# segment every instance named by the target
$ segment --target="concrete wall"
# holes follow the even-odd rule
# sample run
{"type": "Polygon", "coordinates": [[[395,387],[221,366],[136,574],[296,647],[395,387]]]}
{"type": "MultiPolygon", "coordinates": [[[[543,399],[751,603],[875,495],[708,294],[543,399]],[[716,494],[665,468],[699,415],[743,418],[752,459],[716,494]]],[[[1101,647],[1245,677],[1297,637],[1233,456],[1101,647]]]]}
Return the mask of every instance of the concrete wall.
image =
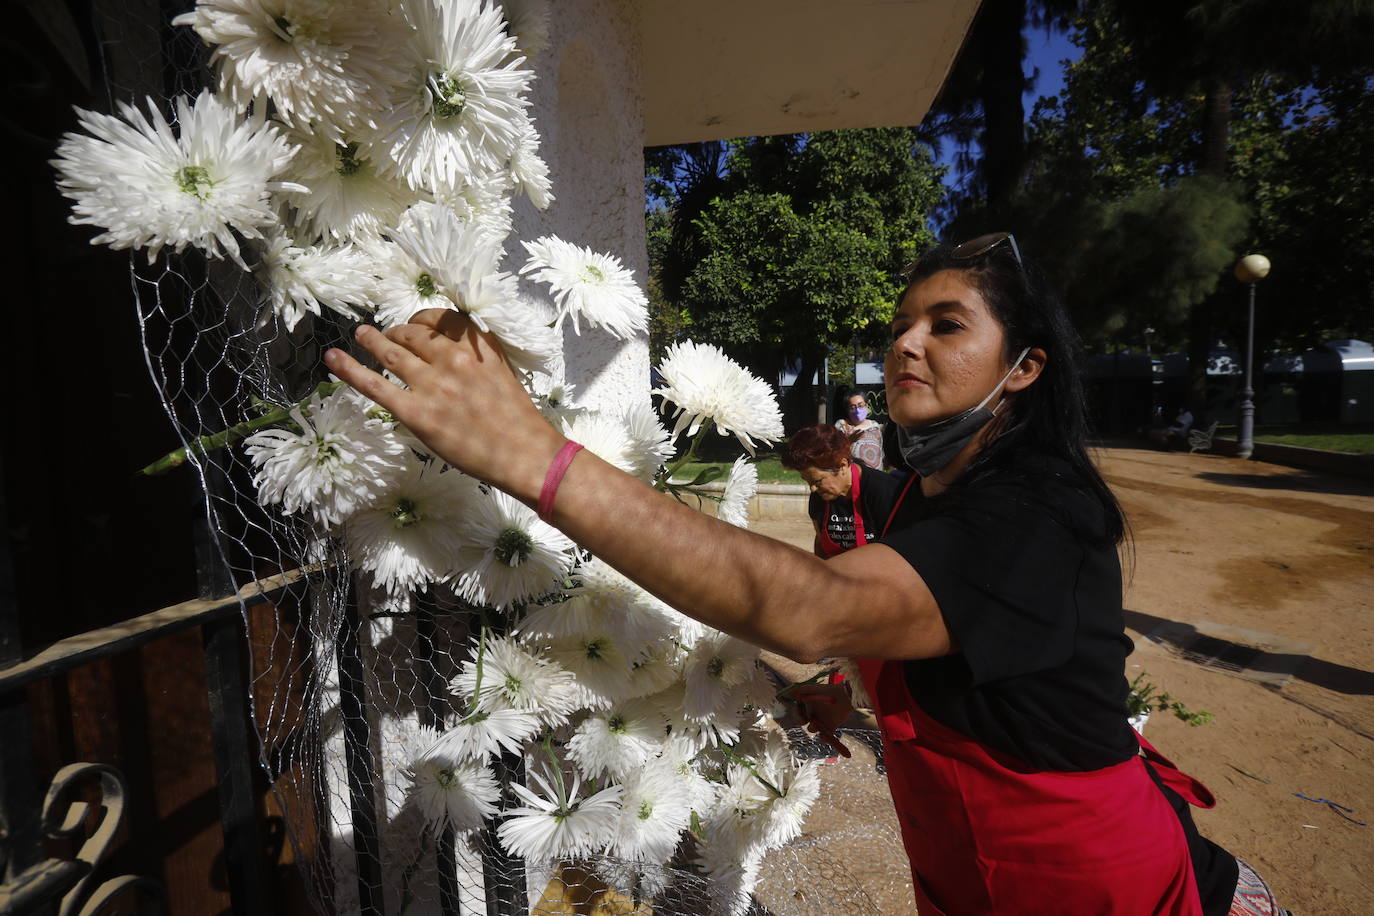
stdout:
{"type": "MultiPolygon", "coordinates": [[[[619,257],[643,289],[647,281],[643,180],[644,110],[638,4],[624,0],[560,0],[554,5],[550,44],[530,62],[537,73],[530,109],[542,138],[542,155],[549,166],[555,200],[546,211],[537,211],[523,197],[515,202],[515,236],[528,241],[548,233],[619,257]]],[[[576,386],[577,401],[590,407],[619,407],[633,398],[647,398],[649,373],[647,335],[624,343],[584,325],[580,336],[565,328],[566,380],[576,386]]],[[[517,245],[511,260],[522,264],[525,252],[517,245]]]]}

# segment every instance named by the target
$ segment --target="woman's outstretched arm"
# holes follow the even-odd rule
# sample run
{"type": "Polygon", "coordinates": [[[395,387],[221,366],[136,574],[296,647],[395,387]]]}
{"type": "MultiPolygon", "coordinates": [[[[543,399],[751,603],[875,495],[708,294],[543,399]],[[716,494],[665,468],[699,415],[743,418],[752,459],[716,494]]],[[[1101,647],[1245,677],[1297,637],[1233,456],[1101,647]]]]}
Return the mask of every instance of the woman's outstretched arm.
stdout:
{"type": "MultiPolygon", "coordinates": [[[[951,640],[929,588],[907,562],[886,546],[871,545],[825,561],[785,544],[720,522],[673,500],[584,450],[576,455],[556,495],[552,522],[577,542],[675,608],[711,626],[796,660],[810,662],[828,655],[923,659],[952,652],[951,640]]],[[[385,408],[449,464],[535,506],[548,468],[566,440],[540,415],[502,357],[498,345],[457,312],[430,310],[385,333],[362,327],[357,340],[410,387],[403,389],[338,350],[325,355],[330,370],[385,408]]]]}

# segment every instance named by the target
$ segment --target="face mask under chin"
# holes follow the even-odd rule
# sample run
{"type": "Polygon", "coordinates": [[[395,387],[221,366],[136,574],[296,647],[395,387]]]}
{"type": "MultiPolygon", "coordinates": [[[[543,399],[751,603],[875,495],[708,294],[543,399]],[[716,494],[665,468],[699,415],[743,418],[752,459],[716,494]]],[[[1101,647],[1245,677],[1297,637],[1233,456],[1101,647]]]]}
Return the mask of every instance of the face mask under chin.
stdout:
{"type": "Polygon", "coordinates": [[[1021,352],[1008,371],[989,394],[979,404],[960,413],[916,428],[897,427],[897,439],[899,448],[907,464],[922,477],[928,477],[948,464],[996,415],[996,410],[988,408],[987,404],[998,394],[1029,351],[1028,347],[1021,352]]]}

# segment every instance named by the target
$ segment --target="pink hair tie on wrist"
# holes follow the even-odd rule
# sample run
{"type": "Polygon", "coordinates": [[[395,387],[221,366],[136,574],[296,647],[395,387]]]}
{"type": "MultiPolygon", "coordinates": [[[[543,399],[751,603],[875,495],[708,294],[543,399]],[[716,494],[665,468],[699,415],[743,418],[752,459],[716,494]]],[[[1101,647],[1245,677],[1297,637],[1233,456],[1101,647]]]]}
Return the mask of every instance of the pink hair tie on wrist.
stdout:
{"type": "Polygon", "coordinates": [[[569,440],[560,448],[549,467],[540,494],[537,506],[538,517],[546,522],[551,522],[554,502],[559,486],[576,453],[585,447],[579,443],[569,440]]]}

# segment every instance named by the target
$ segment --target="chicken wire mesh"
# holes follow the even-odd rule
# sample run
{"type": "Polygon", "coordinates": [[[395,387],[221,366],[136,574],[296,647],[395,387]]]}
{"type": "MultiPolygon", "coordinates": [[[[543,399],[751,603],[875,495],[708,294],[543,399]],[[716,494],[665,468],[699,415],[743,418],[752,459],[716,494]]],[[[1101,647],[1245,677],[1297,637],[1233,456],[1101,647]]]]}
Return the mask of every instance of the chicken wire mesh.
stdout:
{"type": "MultiPolygon", "coordinates": [[[[910,881],[882,770],[877,732],[848,732],[858,753],[821,768],[822,793],[802,833],[758,862],[749,895],[691,865],[699,834],[691,830],[668,865],[648,864],[602,854],[529,862],[511,854],[496,834],[497,817],[462,836],[427,819],[409,788],[408,768],[436,730],[455,723],[463,711],[448,689],[480,628],[509,631],[513,616],[436,590],[400,599],[355,575],[341,541],[297,516],[262,507],[242,441],[329,382],[321,358],[327,347],[348,347],[354,322],[336,313],[306,314],[291,327],[269,306],[262,276],[189,249],[150,261],[135,252],[130,265],[131,289],[149,373],[183,447],[159,471],[185,464],[202,481],[209,531],[206,590],[252,598],[255,592],[275,587],[268,617],[244,612],[250,638],[253,708],[261,755],[313,905],[322,913],[707,914],[903,913],[912,911],[910,881]]],[[[110,103],[151,97],[159,103],[212,86],[207,47],[192,31],[167,25],[194,3],[96,3],[90,15],[110,103]]],[[[493,761],[503,812],[519,804],[510,787],[524,781],[538,751],[505,752],[493,761]]],[[[800,760],[829,759],[829,747],[793,728],[786,738],[800,760]]]]}

